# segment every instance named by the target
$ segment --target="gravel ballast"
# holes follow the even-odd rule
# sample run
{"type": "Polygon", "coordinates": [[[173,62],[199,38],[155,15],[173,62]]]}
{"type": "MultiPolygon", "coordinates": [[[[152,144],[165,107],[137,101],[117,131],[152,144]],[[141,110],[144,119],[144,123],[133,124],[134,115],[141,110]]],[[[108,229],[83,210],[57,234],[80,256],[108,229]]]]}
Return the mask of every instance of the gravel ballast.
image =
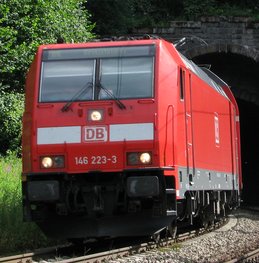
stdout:
{"type": "Polygon", "coordinates": [[[207,262],[211,263],[216,262],[225,262],[234,258],[239,257],[259,247],[259,212],[253,212],[240,209],[234,212],[229,217],[229,222],[224,226],[214,231],[190,240],[180,243],[168,248],[163,248],[154,250],[141,254],[119,259],[108,261],[112,263],[136,263],[134,262],[143,263],[178,263],[189,262],[196,263],[207,262]]]}

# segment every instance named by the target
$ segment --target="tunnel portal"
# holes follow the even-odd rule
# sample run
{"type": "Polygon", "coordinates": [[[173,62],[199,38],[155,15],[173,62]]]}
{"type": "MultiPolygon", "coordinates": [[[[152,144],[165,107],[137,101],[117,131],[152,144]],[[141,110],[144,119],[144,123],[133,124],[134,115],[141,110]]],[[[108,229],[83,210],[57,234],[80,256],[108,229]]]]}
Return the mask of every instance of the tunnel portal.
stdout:
{"type": "Polygon", "coordinates": [[[242,198],[245,204],[254,205],[259,205],[259,64],[252,59],[244,56],[231,53],[212,53],[210,54],[201,55],[191,59],[197,64],[205,64],[210,65],[210,69],[231,86],[231,89],[238,103],[240,114],[241,148],[242,169],[243,179],[243,191],[242,198]]]}

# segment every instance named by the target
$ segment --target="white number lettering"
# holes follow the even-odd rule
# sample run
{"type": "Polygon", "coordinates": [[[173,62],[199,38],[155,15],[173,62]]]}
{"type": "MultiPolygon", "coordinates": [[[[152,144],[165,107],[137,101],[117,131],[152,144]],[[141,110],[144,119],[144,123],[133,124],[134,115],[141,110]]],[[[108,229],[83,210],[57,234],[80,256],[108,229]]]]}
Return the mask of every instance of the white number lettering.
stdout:
{"type": "Polygon", "coordinates": [[[101,161],[101,156],[97,156],[96,159],[97,157],[97,164],[102,164],[101,161]]]}
{"type": "Polygon", "coordinates": [[[117,163],[117,156],[113,155],[111,159],[112,163],[115,163],[113,164],[117,163]]]}
{"type": "Polygon", "coordinates": [[[102,164],[106,164],[107,163],[107,159],[106,156],[102,156],[101,159],[102,164]]]}
{"type": "Polygon", "coordinates": [[[75,157],[75,164],[78,165],[88,165],[86,164],[98,165],[112,163],[114,164],[117,163],[117,157],[116,155],[112,155],[109,159],[108,157],[103,155],[104,156],[93,156],[89,157],[89,158],[85,156],[81,156],[75,157]]]}
{"type": "Polygon", "coordinates": [[[75,161],[76,165],[84,165],[88,164],[88,158],[86,157],[75,157],[75,161]]]}
{"type": "Polygon", "coordinates": [[[107,157],[105,156],[92,156],[91,159],[91,164],[106,164],[107,162],[107,157]]]}
{"type": "Polygon", "coordinates": [[[91,164],[96,164],[96,156],[92,156],[91,159],[91,164]]]}

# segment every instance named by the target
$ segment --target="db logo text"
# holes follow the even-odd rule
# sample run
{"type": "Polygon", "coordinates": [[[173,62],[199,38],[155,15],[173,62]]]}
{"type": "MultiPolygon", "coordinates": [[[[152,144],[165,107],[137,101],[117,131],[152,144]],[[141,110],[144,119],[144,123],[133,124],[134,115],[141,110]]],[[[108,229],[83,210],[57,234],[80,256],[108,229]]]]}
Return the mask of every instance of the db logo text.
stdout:
{"type": "Polygon", "coordinates": [[[105,126],[87,126],[83,127],[82,137],[83,142],[103,142],[107,141],[108,135],[107,127],[105,126]]]}

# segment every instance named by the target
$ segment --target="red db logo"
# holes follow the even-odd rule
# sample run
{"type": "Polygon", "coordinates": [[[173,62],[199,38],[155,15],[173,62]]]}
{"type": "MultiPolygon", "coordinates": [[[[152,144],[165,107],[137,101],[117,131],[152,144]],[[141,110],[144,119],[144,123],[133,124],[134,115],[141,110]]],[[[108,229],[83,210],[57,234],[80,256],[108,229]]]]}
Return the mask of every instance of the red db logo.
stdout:
{"type": "Polygon", "coordinates": [[[105,126],[92,126],[88,127],[83,127],[83,140],[84,142],[103,141],[107,141],[107,127],[105,126]]]}

